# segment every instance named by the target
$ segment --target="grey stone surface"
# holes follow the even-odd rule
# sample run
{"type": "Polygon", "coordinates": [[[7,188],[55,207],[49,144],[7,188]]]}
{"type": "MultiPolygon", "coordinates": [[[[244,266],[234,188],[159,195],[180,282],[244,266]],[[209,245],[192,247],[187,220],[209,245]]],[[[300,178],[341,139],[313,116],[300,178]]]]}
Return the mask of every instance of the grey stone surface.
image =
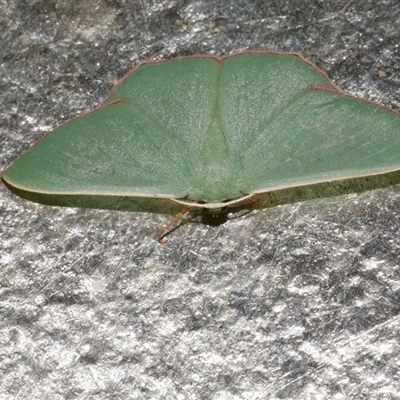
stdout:
{"type": "MultiPolygon", "coordinates": [[[[336,399],[400,399],[400,365],[399,186],[393,186],[367,192],[294,203],[256,211],[215,228],[190,222],[173,233],[167,246],[156,244],[155,235],[171,217],[151,214],[50,207],[19,199],[0,185],[0,399],[336,399]]],[[[99,104],[117,80],[140,61],[195,54],[225,54],[254,48],[299,51],[323,68],[340,88],[400,110],[400,32],[400,6],[397,0],[296,1],[120,0],[0,0],[0,168],[6,167],[48,131],[72,117],[99,104]]]]}

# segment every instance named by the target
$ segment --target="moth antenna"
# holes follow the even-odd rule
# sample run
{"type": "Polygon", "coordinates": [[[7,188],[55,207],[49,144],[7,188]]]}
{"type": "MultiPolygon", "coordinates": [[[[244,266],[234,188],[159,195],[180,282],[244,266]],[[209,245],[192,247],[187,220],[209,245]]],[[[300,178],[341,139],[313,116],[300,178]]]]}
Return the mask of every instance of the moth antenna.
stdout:
{"type": "Polygon", "coordinates": [[[166,198],[161,200],[166,204],[170,206],[178,207],[180,208],[184,206],[188,211],[200,211],[204,208],[202,204],[198,204],[196,201],[190,202],[192,201],[186,201],[178,199],[170,198],[166,198]]]}
{"type": "Polygon", "coordinates": [[[166,231],[178,222],[184,215],[190,211],[190,209],[186,208],[182,210],[174,217],[174,218],[161,229],[158,235],[157,239],[158,243],[163,244],[165,244],[169,241],[167,240],[162,237],[166,235],[166,231]]]}
{"type": "Polygon", "coordinates": [[[258,194],[249,195],[251,196],[247,195],[243,198],[245,199],[240,198],[235,201],[235,200],[230,201],[228,205],[227,204],[227,208],[232,208],[244,206],[252,203],[256,201],[265,195],[265,193],[256,193],[258,194]]]}

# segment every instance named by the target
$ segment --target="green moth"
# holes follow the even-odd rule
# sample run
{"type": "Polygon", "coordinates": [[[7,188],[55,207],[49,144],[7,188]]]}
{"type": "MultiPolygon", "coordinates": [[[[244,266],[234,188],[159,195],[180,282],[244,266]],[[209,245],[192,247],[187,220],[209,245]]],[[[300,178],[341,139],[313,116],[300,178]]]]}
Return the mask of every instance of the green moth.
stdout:
{"type": "Polygon", "coordinates": [[[218,217],[228,208],[242,206],[271,191],[359,177],[383,174],[400,169],[400,114],[380,105],[353,97],[337,89],[322,71],[297,53],[254,52],[236,54],[221,58],[212,56],[197,56],[140,64],[116,85],[100,108],[77,117],[48,134],[2,174],[2,179],[10,190],[27,199],[53,205],[111,208],[153,212],[171,212],[178,207],[184,211],[200,210],[218,217]]]}

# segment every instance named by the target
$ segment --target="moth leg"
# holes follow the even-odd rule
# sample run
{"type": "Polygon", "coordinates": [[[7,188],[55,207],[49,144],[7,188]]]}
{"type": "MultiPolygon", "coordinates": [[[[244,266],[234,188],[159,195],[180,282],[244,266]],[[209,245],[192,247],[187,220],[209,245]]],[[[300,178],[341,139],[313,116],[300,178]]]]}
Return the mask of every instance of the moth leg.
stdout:
{"type": "Polygon", "coordinates": [[[190,209],[185,208],[178,214],[167,224],[161,229],[157,237],[157,239],[158,243],[163,244],[167,243],[169,241],[167,240],[162,238],[165,236],[170,232],[166,232],[181,219],[184,215],[190,211],[190,209]]]}

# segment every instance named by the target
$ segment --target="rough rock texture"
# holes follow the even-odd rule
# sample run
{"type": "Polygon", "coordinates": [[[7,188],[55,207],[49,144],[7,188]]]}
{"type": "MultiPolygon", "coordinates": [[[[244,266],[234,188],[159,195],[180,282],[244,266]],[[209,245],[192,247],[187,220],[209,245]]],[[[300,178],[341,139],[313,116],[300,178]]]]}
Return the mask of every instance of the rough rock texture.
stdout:
{"type": "MultiPolygon", "coordinates": [[[[44,206],[19,199],[0,184],[0,399],[250,399],[400,399],[399,346],[400,277],[399,266],[400,191],[398,185],[362,193],[300,202],[256,211],[215,228],[191,222],[173,233],[167,245],[159,245],[154,238],[170,216],[44,206]]],[[[299,51],[323,68],[339,87],[400,110],[400,30],[400,6],[397,0],[312,1],[110,0],[0,0],[0,168],[6,167],[48,131],[77,114],[98,106],[116,81],[140,61],[192,54],[221,54],[257,48],[299,51]]]]}

